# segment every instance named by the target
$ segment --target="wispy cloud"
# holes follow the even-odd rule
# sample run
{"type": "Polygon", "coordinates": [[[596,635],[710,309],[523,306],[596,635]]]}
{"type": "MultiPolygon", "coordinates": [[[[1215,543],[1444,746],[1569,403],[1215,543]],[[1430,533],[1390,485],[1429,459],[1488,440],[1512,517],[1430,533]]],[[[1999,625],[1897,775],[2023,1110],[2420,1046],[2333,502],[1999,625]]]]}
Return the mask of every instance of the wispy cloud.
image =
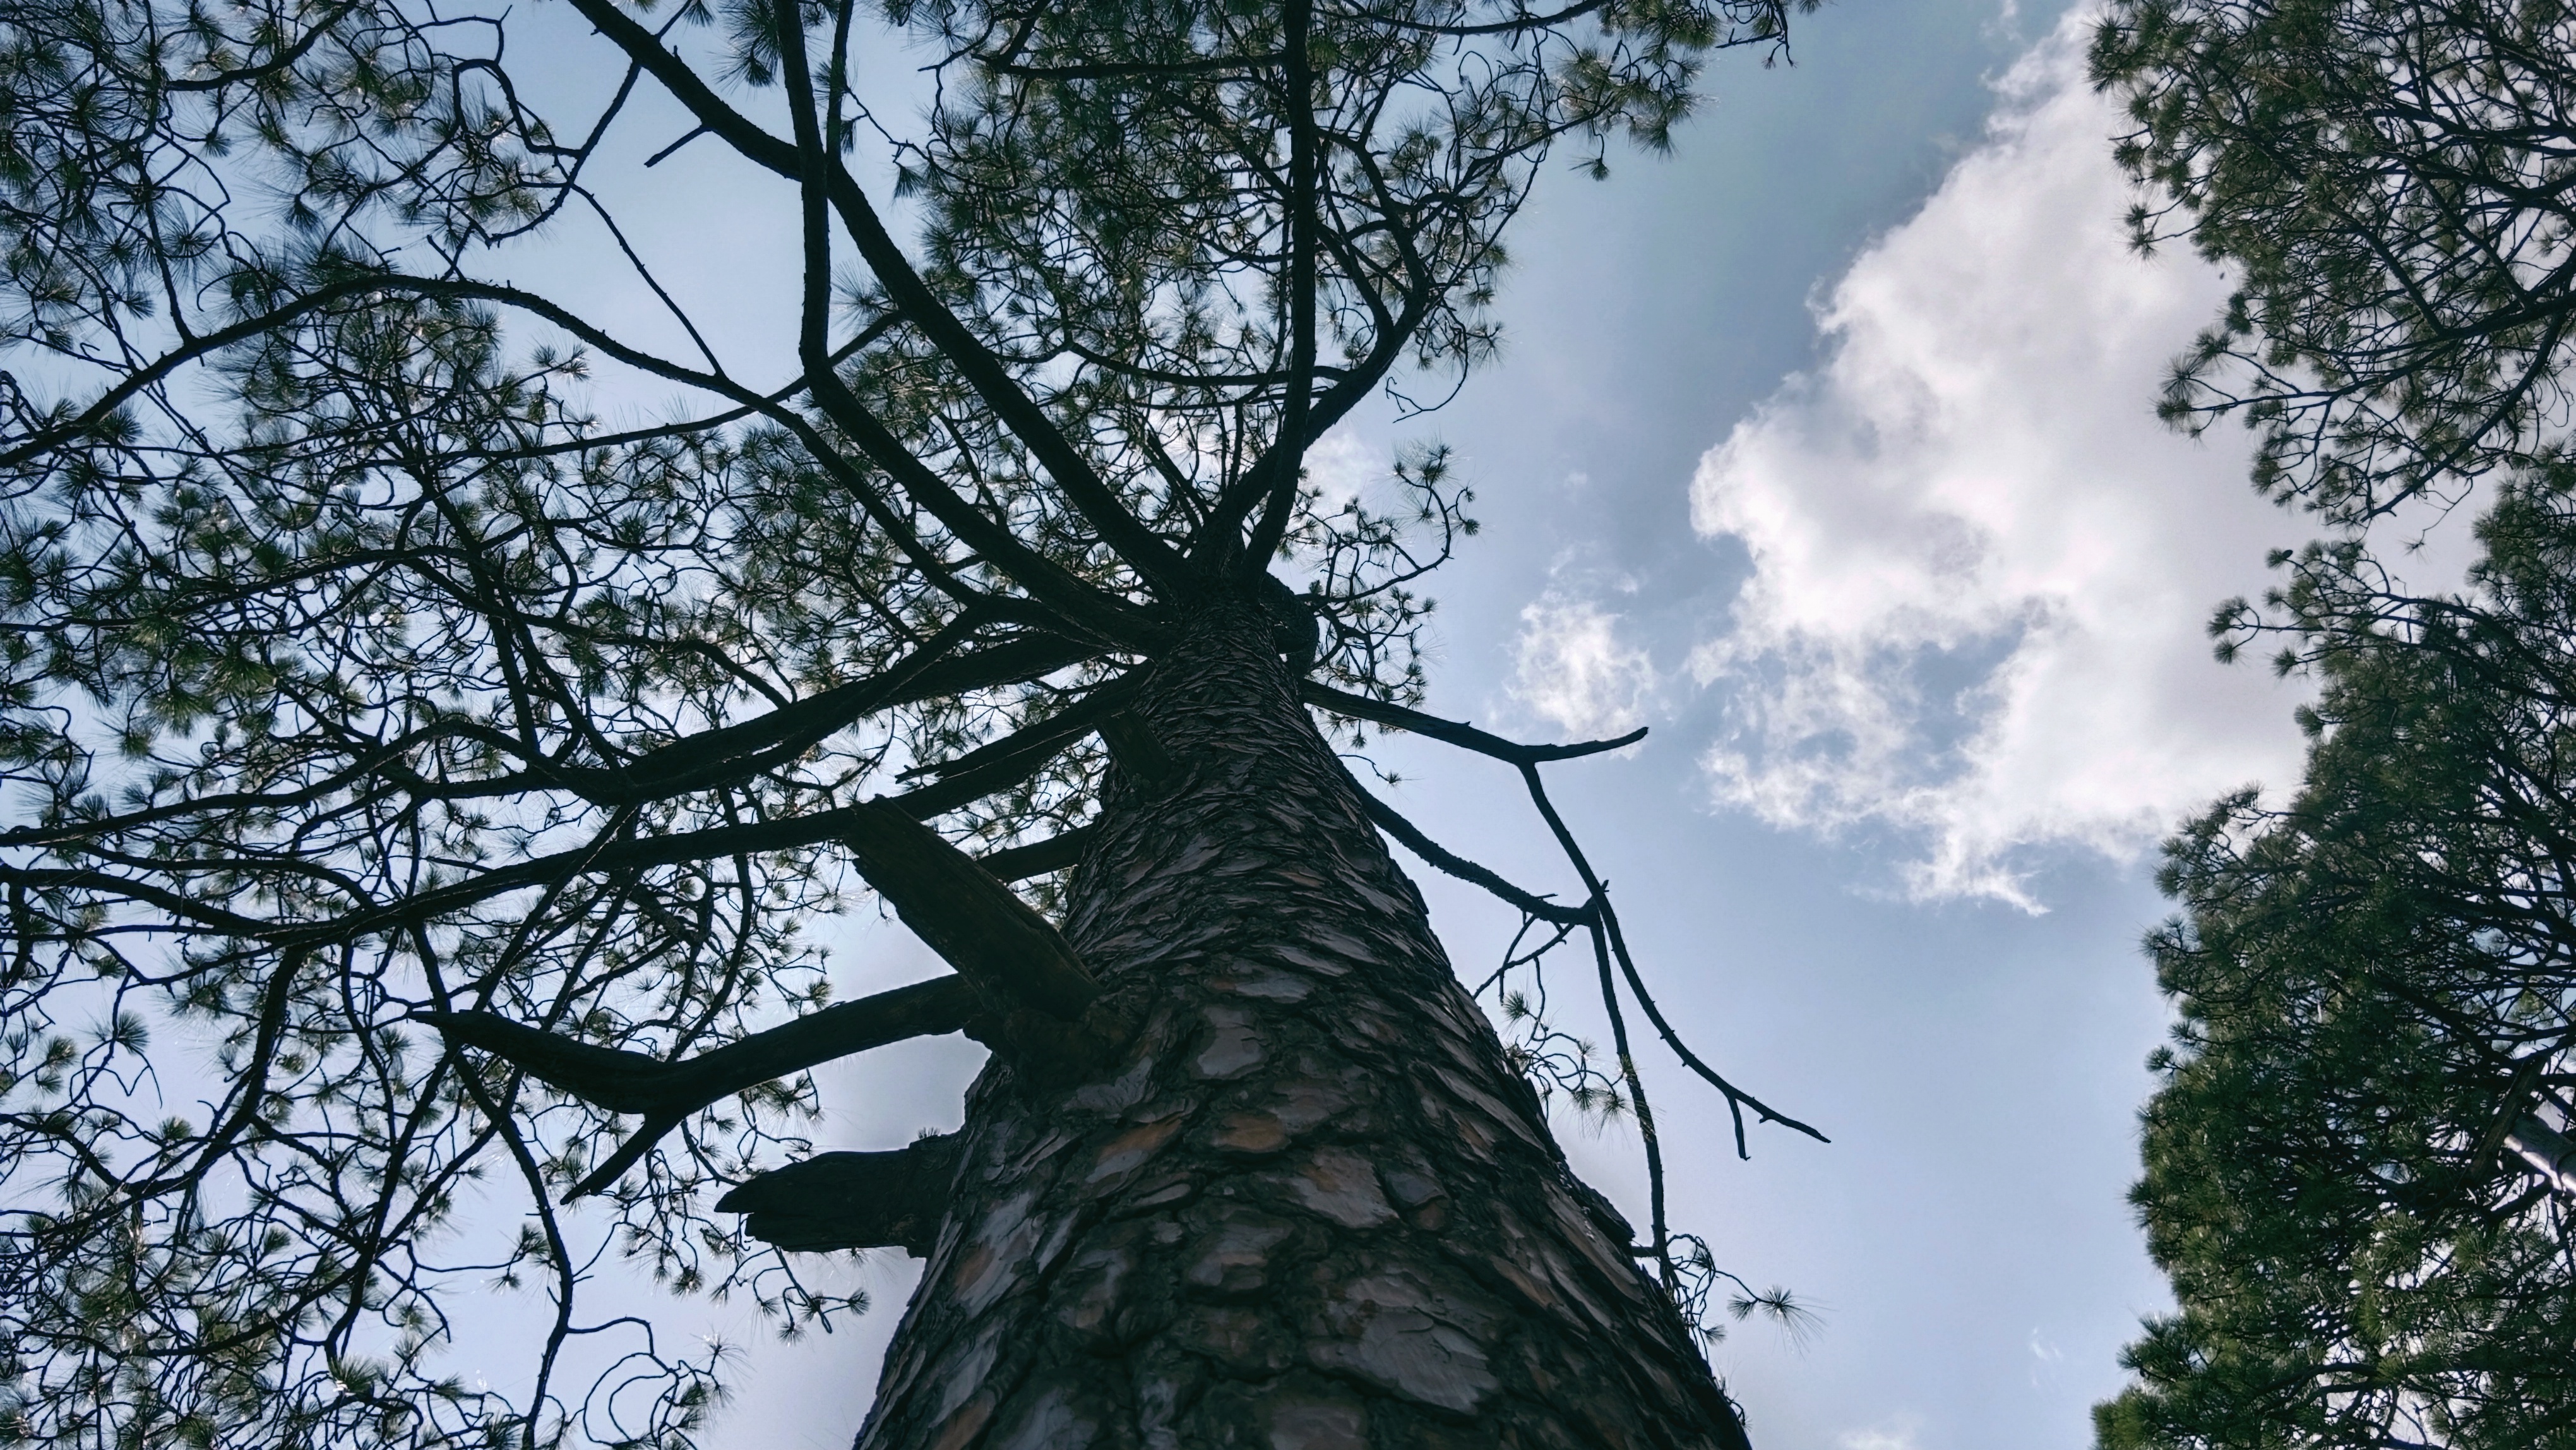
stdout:
{"type": "Polygon", "coordinates": [[[1639,723],[1659,677],[1647,651],[1620,639],[1620,617],[1589,599],[1552,588],[1523,609],[1508,692],[1520,705],[1576,736],[1595,738],[1625,733],[1639,723]]]}
{"type": "Polygon", "coordinates": [[[2039,1328],[2034,1327],[2029,1335],[2028,1348],[2032,1363],[2029,1370],[2030,1385],[2035,1389],[2045,1388],[2054,1383],[2065,1361],[2066,1355],[2054,1342],[2045,1337],[2039,1328]]]}
{"type": "Polygon", "coordinates": [[[1848,1431],[1838,1437],[1839,1450],[1917,1450],[1917,1435],[1918,1423],[1913,1416],[1901,1416],[1880,1425],[1848,1431]]]}
{"type": "Polygon", "coordinates": [[[1322,494],[1321,507],[1328,512],[1348,502],[1372,496],[1393,474],[1392,459],[1350,428],[1336,428],[1307,449],[1304,459],[1305,481],[1322,494]]]}
{"type": "Polygon", "coordinates": [[[2218,600],[2259,585],[2262,548],[2299,527],[2251,497],[2234,439],[2199,446],[2163,431],[2149,412],[2164,367],[2224,296],[2221,278],[2186,255],[2137,258],[2118,224],[2126,199],[2104,141],[2118,119],[2082,78],[2087,16],[2075,13],[2003,79],[1997,119],[1919,212],[1859,256],[1819,309],[1828,355],[1818,372],[1793,377],[1702,460],[1691,491],[1697,529],[1738,541],[1753,565],[1724,632],[1694,651],[1692,674],[1725,695],[1726,731],[1704,760],[1718,799],[1776,824],[1825,831],[1871,822],[1920,839],[1904,883],[1915,897],[1989,897],[2037,909],[2024,881],[2032,848],[2069,846],[2127,859],[2199,801],[2254,778],[2286,783],[2297,765],[2286,696],[2257,668],[2212,663],[2201,627],[2218,600]]]}

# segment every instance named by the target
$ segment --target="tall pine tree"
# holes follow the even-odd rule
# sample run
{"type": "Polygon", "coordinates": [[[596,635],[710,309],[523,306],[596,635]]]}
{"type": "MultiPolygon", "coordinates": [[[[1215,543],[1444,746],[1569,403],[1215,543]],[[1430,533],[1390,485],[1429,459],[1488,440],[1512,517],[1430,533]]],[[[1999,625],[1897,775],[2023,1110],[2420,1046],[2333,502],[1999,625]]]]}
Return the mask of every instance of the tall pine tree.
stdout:
{"type": "Polygon", "coordinates": [[[2133,1195],[2179,1304],[2127,1351],[2136,1384],[2096,1412],[2105,1450],[2187,1447],[2545,1446],[2576,1438],[2576,1148],[2567,1137],[2576,1099],[2576,909],[2568,890],[2576,844],[2576,478],[2516,485],[2482,526],[2485,553],[2466,595],[2408,595],[2352,542],[2308,551],[2284,597],[2298,661],[2320,681],[2306,779],[2295,799],[2269,809],[2250,793],[2221,803],[2168,846],[2162,883],[2185,910],[2149,940],[2161,981],[2183,1014],[2146,1119],[2146,1174],[2133,1195]]]}
{"type": "Polygon", "coordinates": [[[1720,1278],[1703,1245],[1670,1227],[1627,1015],[1637,1011],[1738,1114],[1774,1115],[1679,1048],[1540,769],[1621,742],[1526,747],[1420,713],[1418,582],[1473,525],[1438,454],[1408,457],[1392,514],[1324,500],[1301,482],[1306,449],[1372,394],[1438,398],[1491,351],[1502,233],[1544,163],[1666,143],[1711,50],[1779,45],[1788,0],[1574,4],[1544,15],[1502,0],[1292,0],[1286,4],[727,3],[458,11],[400,0],[31,0],[0,13],[0,181],[8,374],[0,380],[0,897],[0,1439],[64,1445],[685,1444],[720,1390],[719,1363],[579,1304],[605,1253],[636,1260],[682,1290],[745,1292],[792,1327],[836,1312],[780,1254],[897,1245],[927,1259],[860,1443],[896,1446],[1742,1445],[1691,1329],[1720,1278]],[[1617,1056],[1597,1066],[1534,1027],[1506,1046],[1461,986],[1382,836],[1512,902],[1544,945],[1588,946],[1617,1056]],[[1539,897],[1428,841],[1350,776],[1327,733],[1422,732],[1515,771],[1581,888],[1539,897]],[[992,1049],[958,1131],[892,1153],[801,1155],[815,1064],[904,1038],[962,1031],[992,1049]],[[802,258],[768,352],[729,342],[619,222],[738,227],[729,199],[767,189],[802,258]],[[891,908],[955,973],[831,1006],[804,923],[862,888],[891,908]],[[1642,1235],[1569,1174],[1532,1079],[1637,1115],[1659,1190],[1642,1235]],[[467,1382],[450,1354],[461,1301],[497,1281],[543,1313],[523,1374],[467,1382]],[[532,284],[573,235],[648,308],[596,316],[532,284]],[[920,94],[863,95],[859,62],[899,51],[923,66],[920,94]],[[674,399],[660,421],[605,422],[593,379],[674,399]]]}

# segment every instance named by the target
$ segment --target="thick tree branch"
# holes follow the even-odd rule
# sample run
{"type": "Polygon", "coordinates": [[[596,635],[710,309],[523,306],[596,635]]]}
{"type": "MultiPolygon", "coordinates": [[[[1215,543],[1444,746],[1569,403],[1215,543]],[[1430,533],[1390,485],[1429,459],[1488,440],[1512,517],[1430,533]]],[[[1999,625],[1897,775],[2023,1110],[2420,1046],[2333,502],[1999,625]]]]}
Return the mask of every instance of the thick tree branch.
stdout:
{"type": "MultiPolygon", "coordinates": [[[[1085,710],[1081,719],[1066,720],[1079,706],[953,761],[930,767],[940,777],[933,782],[884,799],[885,803],[917,821],[930,819],[1013,787],[1035,775],[1072,742],[1094,729],[1107,730],[1118,715],[1085,710]]],[[[1115,692],[1107,705],[1112,711],[1128,694],[1122,690],[1115,692]]]]}
{"type": "Polygon", "coordinates": [[[781,176],[796,179],[801,169],[795,148],[733,109],[682,59],[663,45],[653,32],[624,13],[612,0],[572,0],[573,7],[595,28],[656,80],[696,118],[701,128],[718,136],[750,161],[781,176]]]}
{"type": "Polygon", "coordinates": [[[1307,442],[1316,357],[1317,147],[1309,34],[1313,11],[1311,0],[1289,0],[1284,23],[1285,96],[1290,144],[1290,182],[1286,209],[1290,246],[1288,289],[1291,375],[1278,432],[1262,462],[1269,474],[1268,491],[1239,567],[1247,576],[1266,574],[1292,516],[1307,442]]]}
{"type": "MultiPolygon", "coordinates": [[[[783,819],[600,843],[497,867],[451,885],[380,903],[323,922],[277,923],[243,915],[219,904],[103,870],[0,867],[0,882],[40,889],[91,889],[150,903],[199,928],[292,949],[342,942],[407,923],[428,920],[526,887],[547,885],[576,875],[641,870],[731,855],[792,850],[835,840],[851,845],[855,829],[868,834],[867,821],[889,816],[946,852],[989,884],[993,893],[1026,910],[1005,888],[973,866],[973,859],[913,821],[952,810],[1025,778],[1046,758],[1032,751],[882,801],[783,819]]],[[[1634,743],[1644,730],[1614,740],[1562,745],[1521,745],[1460,724],[1307,683],[1303,697],[1327,710],[1427,735],[1518,765],[1578,757],[1634,743]]],[[[977,887],[923,897],[915,909],[937,913],[934,897],[950,900],[957,910],[986,895],[977,887]]],[[[1070,994],[1042,986],[1041,995],[1081,1010],[1070,994]]],[[[1039,958],[1056,961],[1056,947],[1040,947],[1039,958]]],[[[1030,658],[1050,646],[1032,642],[1030,658]]]]}
{"type": "Polygon", "coordinates": [[[739,1091],[848,1055],[908,1038],[962,1031],[980,1004],[966,979],[953,974],[825,1008],[678,1062],[663,1062],[643,1054],[572,1040],[485,1011],[429,1012],[417,1016],[452,1042],[473,1046],[595,1106],[621,1113],[693,1112],[739,1091]]]}
{"type": "Polygon", "coordinates": [[[2506,1136],[2506,1145],[2529,1170],[2544,1179],[2553,1192],[2576,1199],[2576,1142],[2525,1112],[2516,1121],[2506,1136]]]}
{"type": "MultiPolygon", "coordinates": [[[[1645,1085],[1636,1067],[1612,977],[1611,955],[1604,929],[1605,912],[1597,912],[1587,924],[1594,949],[1603,1006],[1612,1029],[1614,1049],[1621,1079],[1625,1082],[1647,1162],[1650,1197],[1650,1250],[1667,1294],[1676,1292],[1679,1280],[1672,1253],[1660,1140],[1645,1085]]],[[[1597,907],[1607,905],[1597,890],[1592,902],[1597,907]]]]}
{"type": "Polygon", "coordinates": [[[1102,720],[1122,708],[1135,691],[1133,679],[1123,678],[1103,683],[1073,705],[988,744],[949,759],[916,766],[899,773],[898,779],[908,780],[924,776],[942,780],[984,771],[997,766],[1023,763],[1033,755],[1041,762],[1059,752],[1066,745],[1098,728],[1102,720]]]}
{"type": "MultiPolygon", "coordinates": [[[[1407,299],[1405,311],[1379,339],[1369,355],[1342,375],[1340,381],[1311,403],[1303,429],[1310,435],[1328,430],[1370,393],[1392,368],[1416,330],[1429,315],[1429,290],[1417,288],[1407,299]]],[[[1275,496],[1275,471],[1289,455],[1276,438],[1223,493],[1202,532],[1196,552],[1201,558],[1236,546],[1231,542],[1247,516],[1266,499],[1275,496]]],[[[1247,549],[1238,566],[1246,573],[1268,568],[1271,561],[1247,549]]],[[[1295,451],[1302,458],[1302,441],[1295,451]]]]}
{"type": "Polygon", "coordinates": [[[1076,1020],[1099,995],[1100,985],[1056,928],[963,852],[889,803],[873,802],[845,813],[841,840],[852,852],[859,871],[918,936],[996,1004],[1026,1004],[1065,1021],[1076,1020]]]}
{"type": "Polygon", "coordinates": [[[1217,56],[1188,61],[1156,63],[1106,63],[1059,66],[1030,66],[986,56],[977,56],[978,64],[988,72],[1024,79],[1059,81],[1127,78],[1154,78],[1185,75],[1251,74],[1279,60],[1280,56],[1256,54],[1236,57],[1217,56]]]}
{"type": "Polygon", "coordinates": [[[686,1117],[739,1091],[854,1053],[910,1038],[962,1031],[983,1007],[975,989],[961,976],[948,976],[834,1006],[679,1062],[667,1064],[641,1054],[568,1039],[485,1011],[423,1013],[418,1016],[453,1043],[476,1047],[572,1095],[613,1112],[639,1114],[644,1120],[622,1145],[564,1196],[566,1202],[607,1188],[686,1117]]]}
{"type": "MultiPolygon", "coordinates": [[[[941,353],[1009,431],[1019,439],[1105,543],[1171,600],[1189,597],[1195,587],[1184,557],[1141,522],[983,341],[931,291],[882,222],[869,199],[825,144],[814,105],[804,47],[802,9],[786,6],[778,11],[777,35],[783,80],[788,90],[803,195],[808,299],[803,347],[811,374],[824,353],[822,328],[828,314],[829,254],[822,232],[826,207],[840,215],[843,225],[892,302],[941,353]]],[[[818,398],[826,380],[817,376],[818,398]]]]}
{"type": "Polygon", "coordinates": [[[1011,882],[1070,868],[1078,864],[1093,837],[1094,827],[1084,826],[1063,831],[1044,840],[1001,850],[976,858],[979,865],[998,881],[1011,882]]]}
{"type": "Polygon", "coordinates": [[[1581,0],[1575,4],[1545,15],[1523,14],[1509,20],[1470,25],[1442,25],[1371,12],[1361,12],[1364,18],[1397,30],[1457,37],[1520,33],[1548,30],[1606,7],[1610,0],[1581,0]]]}
{"type": "Polygon", "coordinates": [[[864,259],[894,301],[1022,443],[1100,538],[1169,601],[1187,600],[1197,592],[1198,582],[1185,557],[1135,515],[1009,373],[1008,369],[924,283],[846,169],[833,162],[830,172],[831,201],[864,259]]]}
{"type": "MultiPolygon", "coordinates": [[[[525,888],[550,886],[582,875],[609,875],[733,856],[754,856],[840,841],[882,816],[892,816],[972,868],[974,861],[911,819],[935,816],[1023,778],[1043,760],[1011,766],[1020,776],[996,784],[980,772],[876,802],[768,821],[757,821],[668,834],[608,840],[496,867],[454,884],[388,900],[374,901],[326,921],[282,922],[255,917],[150,881],[96,868],[27,868],[0,862],[0,886],[41,891],[89,891],[157,907],[171,918],[169,929],[229,936],[283,950],[310,950],[440,917],[525,888]]],[[[244,863],[204,862],[203,870],[229,869],[244,863]]],[[[992,889],[1014,903],[1018,902],[997,880],[992,889]]]]}
{"type": "Polygon", "coordinates": [[[219,71],[200,77],[166,79],[161,84],[161,89],[174,94],[218,91],[231,86],[253,84],[291,68],[307,54],[345,18],[360,8],[361,0],[351,0],[332,9],[313,23],[301,37],[263,62],[219,71]]]}
{"type": "Polygon", "coordinates": [[[876,710],[952,692],[939,686],[946,681],[983,679],[991,683],[995,661],[1012,671],[1081,651],[1068,641],[1040,636],[1036,648],[1003,653],[1007,646],[952,662],[959,667],[931,674],[980,624],[982,611],[972,604],[917,649],[880,674],[832,688],[746,721],[678,739],[626,764],[602,769],[543,771],[541,775],[559,775],[587,798],[611,804],[656,799],[738,779],[794,756],[876,710]]]}

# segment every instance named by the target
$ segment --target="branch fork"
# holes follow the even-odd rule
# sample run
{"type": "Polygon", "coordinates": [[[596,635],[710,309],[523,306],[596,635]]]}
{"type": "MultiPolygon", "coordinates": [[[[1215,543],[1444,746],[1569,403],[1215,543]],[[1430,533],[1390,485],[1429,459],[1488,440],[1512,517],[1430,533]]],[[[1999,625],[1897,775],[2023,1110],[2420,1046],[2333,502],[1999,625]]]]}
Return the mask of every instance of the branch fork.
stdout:
{"type": "Polygon", "coordinates": [[[975,860],[891,803],[878,801],[848,811],[844,841],[861,873],[913,931],[956,969],[954,974],[841,1004],[677,1062],[567,1038],[487,1011],[429,1012],[417,1016],[455,1045],[472,1046],[594,1106],[643,1119],[621,1146],[566,1194],[567,1201],[607,1189],[688,1116],[732,1094],[840,1057],[913,1037],[962,1032],[1002,1053],[1016,1068],[1047,1079],[1085,1075],[1113,1059],[1132,1037],[1133,1024],[1103,1000],[1103,988],[1055,927],[975,860]]]}

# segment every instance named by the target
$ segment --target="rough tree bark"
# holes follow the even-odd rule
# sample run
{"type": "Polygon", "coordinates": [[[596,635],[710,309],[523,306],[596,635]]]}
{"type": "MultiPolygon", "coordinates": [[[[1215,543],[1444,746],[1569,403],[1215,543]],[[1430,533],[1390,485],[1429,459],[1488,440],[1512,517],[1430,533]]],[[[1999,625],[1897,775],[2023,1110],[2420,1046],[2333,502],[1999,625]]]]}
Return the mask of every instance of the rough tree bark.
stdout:
{"type": "Polygon", "coordinates": [[[996,1058],[970,1092],[947,1213],[887,1360],[859,1450],[1079,1450],[1083,1447],[1706,1446],[1743,1450],[1745,1433],[1679,1316],[1626,1252],[1633,1231],[1566,1168],[1528,1083],[1513,1071],[1430,930],[1423,900],[1392,860],[1303,706],[1260,615],[1222,606],[1203,613],[1145,683],[1135,713],[1170,762],[1159,781],[1125,772],[1107,788],[1098,828],[1070,885],[1065,934],[1140,1030],[1117,1060],[1074,1081],[1047,1081],[996,1058]]]}

